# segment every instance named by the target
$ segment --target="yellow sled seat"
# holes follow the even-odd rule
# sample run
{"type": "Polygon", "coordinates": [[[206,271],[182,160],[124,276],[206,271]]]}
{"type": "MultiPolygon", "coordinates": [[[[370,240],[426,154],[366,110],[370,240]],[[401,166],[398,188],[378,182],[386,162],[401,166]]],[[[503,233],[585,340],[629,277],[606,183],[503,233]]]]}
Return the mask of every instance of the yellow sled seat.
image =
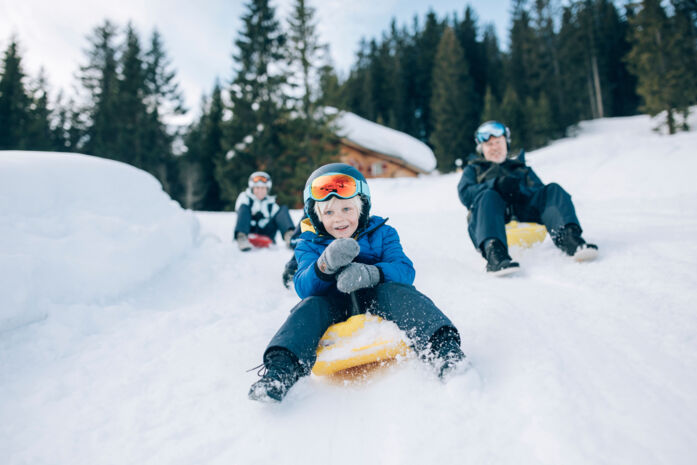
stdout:
{"type": "Polygon", "coordinates": [[[516,221],[510,221],[506,226],[506,231],[507,241],[510,246],[529,247],[536,243],[544,241],[547,232],[545,226],[535,223],[520,223],[516,221]]]}
{"type": "Polygon", "coordinates": [[[403,336],[394,323],[388,322],[377,316],[366,314],[359,314],[351,317],[346,321],[330,326],[321,339],[317,351],[317,359],[312,370],[313,374],[320,376],[330,375],[343,370],[376,362],[387,361],[407,354],[409,350],[408,346],[403,336]]]}

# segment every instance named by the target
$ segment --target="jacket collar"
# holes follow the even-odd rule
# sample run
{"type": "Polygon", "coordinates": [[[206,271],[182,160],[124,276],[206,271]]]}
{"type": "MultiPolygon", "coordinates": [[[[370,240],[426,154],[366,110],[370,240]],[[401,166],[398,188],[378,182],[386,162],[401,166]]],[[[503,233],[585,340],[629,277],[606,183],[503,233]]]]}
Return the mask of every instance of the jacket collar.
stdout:
{"type": "MultiPolygon", "coordinates": [[[[374,231],[386,223],[389,218],[384,218],[377,216],[371,216],[368,221],[367,225],[360,231],[357,231],[352,237],[356,240],[365,235],[374,231]]],[[[301,233],[309,232],[315,235],[312,242],[319,242],[327,240],[332,240],[335,238],[329,235],[319,235],[309,218],[306,218],[301,221],[301,233]]]]}

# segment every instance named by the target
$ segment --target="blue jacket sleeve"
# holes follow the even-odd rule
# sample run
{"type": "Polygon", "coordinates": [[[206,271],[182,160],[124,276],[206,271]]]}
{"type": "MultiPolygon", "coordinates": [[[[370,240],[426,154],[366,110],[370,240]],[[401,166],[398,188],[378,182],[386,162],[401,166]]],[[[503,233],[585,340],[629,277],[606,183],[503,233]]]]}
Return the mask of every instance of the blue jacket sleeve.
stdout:
{"type": "Polygon", "coordinates": [[[375,264],[382,272],[385,282],[397,282],[405,284],[412,285],[415,277],[415,272],[412,261],[406,256],[403,250],[397,231],[390,226],[384,225],[381,229],[383,230],[382,249],[382,253],[379,262],[375,264]]]}
{"type": "Polygon", "coordinates": [[[458,184],[458,194],[461,201],[467,208],[467,209],[471,211],[474,201],[481,192],[487,189],[493,189],[495,180],[491,179],[482,183],[477,183],[475,169],[471,166],[467,166],[464,170],[461,178],[458,184]]]}
{"type": "Polygon", "coordinates": [[[295,249],[295,256],[298,263],[298,269],[294,277],[294,284],[296,292],[301,299],[315,295],[325,295],[336,281],[332,280],[327,280],[320,277],[314,265],[325,247],[313,244],[310,240],[300,240],[295,249]]]}

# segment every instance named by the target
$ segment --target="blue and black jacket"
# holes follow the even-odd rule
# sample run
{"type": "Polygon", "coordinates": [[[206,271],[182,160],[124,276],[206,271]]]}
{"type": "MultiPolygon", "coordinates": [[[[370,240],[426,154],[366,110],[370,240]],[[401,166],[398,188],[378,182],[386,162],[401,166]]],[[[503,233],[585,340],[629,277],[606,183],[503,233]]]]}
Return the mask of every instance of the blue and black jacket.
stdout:
{"type": "Polygon", "coordinates": [[[463,171],[462,176],[458,184],[458,192],[461,202],[470,210],[480,194],[487,189],[493,189],[496,178],[503,176],[509,176],[519,180],[519,190],[524,198],[530,198],[536,192],[544,188],[544,184],[532,169],[526,165],[523,151],[516,157],[507,159],[499,164],[485,159],[481,156],[472,157],[463,171]]]}
{"type": "MultiPolygon", "coordinates": [[[[404,254],[397,231],[392,227],[386,224],[387,220],[377,216],[371,216],[364,227],[354,236],[360,247],[360,251],[354,262],[374,265],[380,270],[380,282],[398,282],[403,284],[412,285],[415,277],[415,272],[412,261],[404,254]]],[[[335,275],[328,275],[321,272],[317,267],[317,260],[329,244],[333,241],[334,237],[324,234],[318,234],[308,218],[303,223],[303,232],[300,237],[300,241],[295,249],[295,256],[298,263],[298,270],[294,278],[295,289],[300,298],[315,296],[335,294],[343,294],[336,287],[335,275]]]]}

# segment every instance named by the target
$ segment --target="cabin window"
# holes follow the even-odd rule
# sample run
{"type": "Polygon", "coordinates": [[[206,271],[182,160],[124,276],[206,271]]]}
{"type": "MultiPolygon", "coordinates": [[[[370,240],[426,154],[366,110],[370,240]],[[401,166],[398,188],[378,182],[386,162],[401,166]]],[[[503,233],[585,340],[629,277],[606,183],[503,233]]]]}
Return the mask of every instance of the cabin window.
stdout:
{"type": "Polygon", "coordinates": [[[380,162],[376,162],[371,165],[371,174],[374,176],[378,176],[383,174],[384,172],[385,165],[384,164],[380,162]]]}

